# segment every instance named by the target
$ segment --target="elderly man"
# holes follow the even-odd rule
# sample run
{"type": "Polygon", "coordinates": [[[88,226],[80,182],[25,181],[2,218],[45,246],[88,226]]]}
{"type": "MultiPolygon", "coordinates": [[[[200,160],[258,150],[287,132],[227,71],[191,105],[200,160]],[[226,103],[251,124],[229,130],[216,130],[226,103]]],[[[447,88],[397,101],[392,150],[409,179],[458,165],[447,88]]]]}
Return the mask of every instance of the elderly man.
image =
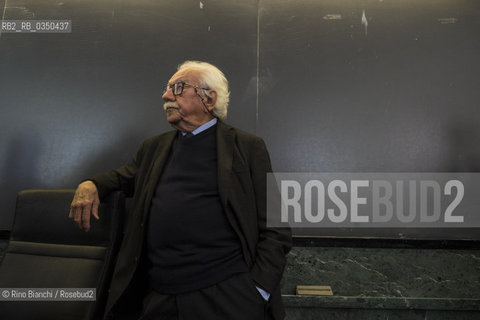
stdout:
{"type": "Polygon", "coordinates": [[[285,256],[291,245],[291,237],[289,228],[268,228],[266,224],[266,173],[272,170],[264,142],[260,138],[224,124],[229,100],[228,81],[220,70],[207,62],[187,61],[181,65],[169,81],[163,96],[167,121],[176,129],[145,141],[131,162],[116,170],[94,176],[78,186],[69,215],[84,231],[89,231],[91,214],[98,220],[98,206],[101,198],[114,190],[122,190],[133,197],[133,207],[126,219],[126,229],[114,271],[105,312],[106,318],[148,319],[225,320],[283,319],[284,315],[279,286],[285,263],[285,256]]]}

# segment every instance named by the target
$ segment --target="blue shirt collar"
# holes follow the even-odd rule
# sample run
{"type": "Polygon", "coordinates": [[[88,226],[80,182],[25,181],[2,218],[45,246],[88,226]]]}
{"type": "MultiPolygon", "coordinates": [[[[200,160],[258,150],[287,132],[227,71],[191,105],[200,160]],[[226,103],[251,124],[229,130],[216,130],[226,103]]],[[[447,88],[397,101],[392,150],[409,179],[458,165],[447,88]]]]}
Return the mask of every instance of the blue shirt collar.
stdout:
{"type": "MultiPolygon", "coordinates": [[[[192,132],[193,135],[196,135],[202,132],[211,127],[217,123],[217,118],[213,118],[213,119],[205,123],[194,130],[192,132]]],[[[182,136],[184,136],[188,133],[181,131],[182,136]]]]}

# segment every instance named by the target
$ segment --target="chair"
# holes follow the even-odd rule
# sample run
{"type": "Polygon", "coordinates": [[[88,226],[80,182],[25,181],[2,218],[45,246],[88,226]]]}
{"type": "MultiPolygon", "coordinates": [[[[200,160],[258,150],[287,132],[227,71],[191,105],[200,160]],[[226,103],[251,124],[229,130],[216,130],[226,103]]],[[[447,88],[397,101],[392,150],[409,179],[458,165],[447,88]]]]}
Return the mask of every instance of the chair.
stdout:
{"type": "Polygon", "coordinates": [[[98,319],[102,317],[111,275],[122,234],[122,224],[125,199],[123,193],[115,192],[102,202],[99,209],[100,220],[91,219],[91,229],[88,233],[81,230],[68,217],[69,208],[74,194],[74,189],[35,189],[22,191],[18,194],[14,222],[5,256],[0,266],[0,288],[96,288],[96,301],[4,301],[0,303],[0,319],[33,319],[38,320],[67,319],[98,319]]]}

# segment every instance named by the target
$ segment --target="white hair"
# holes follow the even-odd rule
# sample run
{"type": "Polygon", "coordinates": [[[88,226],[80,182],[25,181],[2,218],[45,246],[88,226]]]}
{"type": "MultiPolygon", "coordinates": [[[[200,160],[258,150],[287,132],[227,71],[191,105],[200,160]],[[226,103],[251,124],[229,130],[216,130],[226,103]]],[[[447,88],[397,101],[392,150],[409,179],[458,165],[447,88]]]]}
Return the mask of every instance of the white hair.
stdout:
{"type": "MultiPolygon", "coordinates": [[[[178,66],[177,71],[183,70],[189,68],[200,69],[199,87],[206,88],[216,91],[217,95],[216,103],[212,112],[220,119],[222,120],[226,119],[230,93],[228,87],[228,81],[222,71],[215,66],[209,63],[200,61],[186,61],[178,66]]],[[[204,90],[204,93],[208,96],[208,91],[204,90]]]]}

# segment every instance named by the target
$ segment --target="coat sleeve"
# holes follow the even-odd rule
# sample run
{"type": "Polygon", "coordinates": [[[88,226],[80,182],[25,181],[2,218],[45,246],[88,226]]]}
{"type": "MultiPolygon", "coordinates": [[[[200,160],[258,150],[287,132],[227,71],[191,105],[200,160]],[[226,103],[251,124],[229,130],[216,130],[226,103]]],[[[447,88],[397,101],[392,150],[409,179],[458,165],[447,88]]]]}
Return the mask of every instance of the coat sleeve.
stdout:
{"type": "Polygon", "coordinates": [[[120,190],[124,192],[128,198],[133,195],[134,191],[135,178],[140,166],[144,152],[145,146],[145,142],[144,142],[132,160],[120,168],[103,173],[97,174],[87,179],[93,181],[97,187],[100,199],[103,198],[113,191],[120,190]]]}
{"type": "Polygon", "coordinates": [[[257,212],[258,231],[259,235],[255,257],[255,261],[251,270],[253,280],[270,293],[274,292],[277,288],[281,280],[286,261],[286,255],[289,251],[292,245],[291,231],[289,227],[277,228],[267,227],[267,214],[281,214],[278,212],[267,212],[267,173],[272,171],[269,155],[262,138],[255,141],[255,146],[251,161],[251,173],[254,189],[257,212]]]}

